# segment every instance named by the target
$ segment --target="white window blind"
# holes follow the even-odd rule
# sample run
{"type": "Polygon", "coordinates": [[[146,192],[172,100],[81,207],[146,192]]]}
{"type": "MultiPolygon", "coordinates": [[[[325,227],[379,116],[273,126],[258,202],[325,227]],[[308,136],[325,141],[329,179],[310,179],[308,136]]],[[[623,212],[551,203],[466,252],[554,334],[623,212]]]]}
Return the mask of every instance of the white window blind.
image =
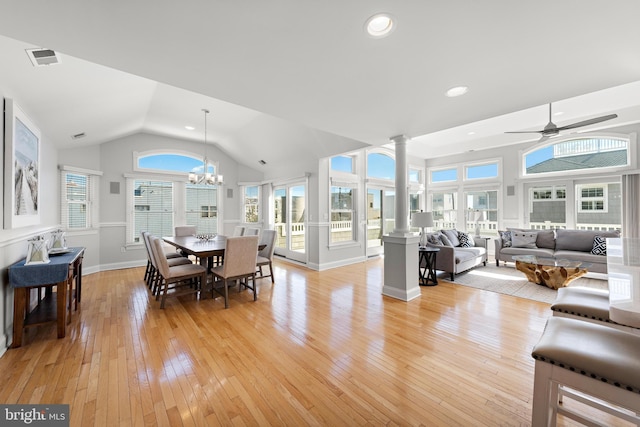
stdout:
{"type": "Polygon", "coordinates": [[[186,224],[196,226],[197,233],[218,233],[218,212],[217,199],[219,190],[217,186],[192,184],[186,184],[186,224]]]}
{"type": "Polygon", "coordinates": [[[141,231],[147,231],[153,235],[158,236],[168,236],[173,235],[173,183],[166,181],[144,180],[134,180],[133,185],[133,233],[127,241],[139,241],[141,231]]]}
{"type": "Polygon", "coordinates": [[[61,198],[61,223],[64,229],[71,230],[78,230],[94,228],[98,225],[98,201],[99,175],[102,172],[95,172],[84,170],[73,170],[73,168],[61,166],[60,178],[61,198]]]}

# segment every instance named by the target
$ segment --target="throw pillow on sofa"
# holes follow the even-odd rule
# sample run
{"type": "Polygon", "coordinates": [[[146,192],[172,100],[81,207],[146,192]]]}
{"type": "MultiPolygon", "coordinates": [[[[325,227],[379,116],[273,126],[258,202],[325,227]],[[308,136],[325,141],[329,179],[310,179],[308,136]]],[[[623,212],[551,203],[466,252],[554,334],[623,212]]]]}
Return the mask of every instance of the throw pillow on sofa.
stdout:
{"type": "Polygon", "coordinates": [[[452,247],[453,245],[446,235],[444,234],[440,234],[439,236],[441,240],[443,245],[452,247]]]}
{"type": "Polygon", "coordinates": [[[516,231],[512,231],[512,247],[521,248],[536,248],[537,232],[527,231],[521,231],[523,232],[516,231]]]}
{"type": "Polygon", "coordinates": [[[451,244],[451,246],[455,247],[460,246],[460,242],[458,238],[458,231],[454,229],[450,229],[452,230],[441,230],[441,231],[447,238],[451,244]]]}
{"type": "Polygon", "coordinates": [[[596,235],[594,238],[593,242],[593,246],[590,254],[606,256],[607,254],[606,241],[606,237],[596,235]]]}
{"type": "Polygon", "coordinates": [[[441,246],[444,244],[443,243],[440,236],[441,236],[440,233],[431,233],[427,235],[427,242],[432,244],[441,246]]]}
{"type": "Polygon", "coordinates": [[[459,231],[458,234],[458,238],[460,243],[460,247],[471,247],[475,246],[475,243],[472,236],[471,236],[467,233],[459,231]]]}
{"type": "Polygon", "coordinates": [[[498,231],[500,237],[502,241],[502,246],[505,247],[511,247],[512,245],[512,232],[508,230],[506,231],[498,231]]]}

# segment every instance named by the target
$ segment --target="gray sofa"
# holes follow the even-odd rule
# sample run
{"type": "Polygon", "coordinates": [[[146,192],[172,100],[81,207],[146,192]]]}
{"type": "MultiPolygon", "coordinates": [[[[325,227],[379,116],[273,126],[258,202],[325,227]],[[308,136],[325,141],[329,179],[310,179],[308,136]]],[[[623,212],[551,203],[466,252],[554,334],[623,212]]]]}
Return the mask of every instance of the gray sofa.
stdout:
{"type": "Polygon", "coordinates": [[[514,233],[525,234],[535,234],[535,244],[521,246],[508,245],[509,235],[505,235],[505,232],[499,232],[498,238],[494,241],[496,265],[500,266],[500,261],[507,262],[514,262],[512,256],[517,255],[533,255],[587,262],[591,265],[586,269],[591,272],[602,273],[607,273],[607,261],[606,252],[602,254],[593,254],[595,236],[608,237],[620,237],[619,231],[569,230],[564,229],[550,230],[527,230],[511,228],[507,230],[513,237],[514,233]]]}
{"type": "Polygon", "coordinates": [[[427,246],[432,246],[440,249],[436,256],[436,270],[443,271],[449,273],[452,281],[455,275],[479,265],[486,265],[487,261],[487,239],[483,238],[472,238],[473,242],[469,241],[470,246],[466,247],[461,246],[462,242],[456,237],[461,233],[456,230],[442,230],[435,232],[427,233],[427,246]],[[441,239],[441,235],[450,236],[445,239],[441,239]]]}

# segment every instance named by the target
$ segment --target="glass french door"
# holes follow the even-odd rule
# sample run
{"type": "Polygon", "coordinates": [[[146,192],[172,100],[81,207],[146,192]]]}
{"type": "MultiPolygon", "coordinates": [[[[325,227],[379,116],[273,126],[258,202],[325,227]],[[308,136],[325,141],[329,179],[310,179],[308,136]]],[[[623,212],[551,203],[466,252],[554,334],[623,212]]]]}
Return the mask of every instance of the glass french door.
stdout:
{"type": "Polygon", "coordinates": [[[383,253],[382,236],[393,231],[395,227],[395,190],[386,188],[367,187],[367,256],[377,255],[383,253]]]}
{"type": "Polygon", "coordinates": [[[274,188],[274,214],[276,237],[275,253],[301,262],[307,262],[306,247],[306,184],[291,184],[293,185],[279,186],[274,188]]]}

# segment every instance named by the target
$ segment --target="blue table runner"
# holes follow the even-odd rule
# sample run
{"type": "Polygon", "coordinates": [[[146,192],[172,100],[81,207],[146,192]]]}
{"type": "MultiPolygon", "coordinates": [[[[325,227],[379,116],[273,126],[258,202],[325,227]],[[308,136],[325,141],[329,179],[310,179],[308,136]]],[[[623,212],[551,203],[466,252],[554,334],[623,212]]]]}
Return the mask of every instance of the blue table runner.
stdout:
{"type": "Polygon", "coordinates": [[[77,257],[82,255],[85,249],[84,247],[72,247],[68,253],[52,256],[50,254],[50,262],[46,264],[39,264],[25,265],[26,258],[14,264],[9,267],[9,282],[12,287],[25,287],[55,284],[66,280],[68,276],[69,265],[76,261],[77,257]]]}

